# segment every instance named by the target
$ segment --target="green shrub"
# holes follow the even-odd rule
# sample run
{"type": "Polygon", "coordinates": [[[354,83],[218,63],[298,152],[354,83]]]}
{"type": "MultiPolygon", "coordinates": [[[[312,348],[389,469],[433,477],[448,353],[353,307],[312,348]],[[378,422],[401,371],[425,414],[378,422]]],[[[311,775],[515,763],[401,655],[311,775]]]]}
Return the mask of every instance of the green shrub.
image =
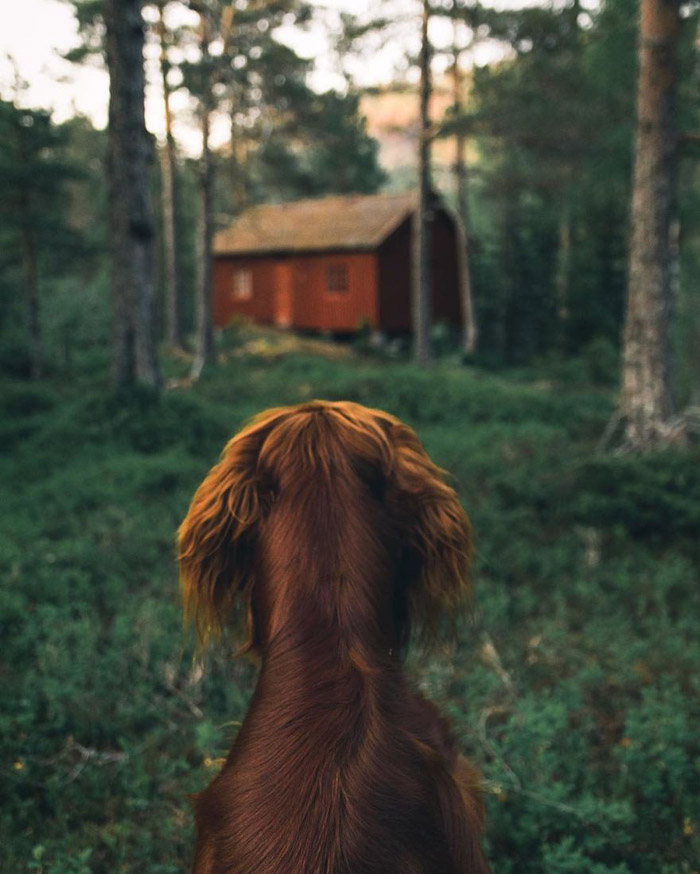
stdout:
{"type": "MultiPolygon", "coordinates": [[[[488,813],[487,846],[494,870],[502,874],[692,874],[700,857],[700,752],[697,729],[700,712],[700,603],[698,542],[700,495],[697,453],[663,452],[651,458],[597,457],[591,454],[610,413],[611,398],[583,378],[562,391],[556,373],[497,375],[444,362],[426,374],[411,365],[367,360],[339,361],[299,354],[272,359],[233,357],[191,389],[114,395],[107,390],[105,352],[87,347],[75,356],[69,380],[59,373],[42,386],[8,377],[1,388],[0,441],[13,452],[0,453],[0,575],[0,668],[5,706],[0,712],[0,838],[4,870],[64,874],[139,872],[174,874],[186,869],[192,850],[192,817],[187,796],[211,780],[246,711],[255,673],[250,663],[233,663],[226,648],[211,655],[203,672],[181,627],[172,539],[194,489],[243,420],[265,407],[318,398],[353,400],[386,409],[415,426],[429,451],[450,472],[472,518],[476,545],[473,616],[460,623],[457,644],[439,657],[413,652],[409,661],[420,682],[448,713],[462,748],[482,769],[488,813]]],[[[165,371],[176,376],[187,364],[176,358],[165,362],[165,371]]]]}

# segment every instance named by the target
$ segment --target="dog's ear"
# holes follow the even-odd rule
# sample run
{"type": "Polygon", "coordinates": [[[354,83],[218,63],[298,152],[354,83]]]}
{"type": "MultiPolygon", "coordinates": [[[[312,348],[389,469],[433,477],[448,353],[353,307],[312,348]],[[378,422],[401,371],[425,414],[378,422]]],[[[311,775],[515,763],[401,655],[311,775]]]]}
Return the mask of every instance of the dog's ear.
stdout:
{"type": "Polygon", "coordinates": [[[179,529],[177,537],[181,587],[186,621],[194,624],[201,645],[205,646],[212,636],[216,637],[225,625],[232,623],[245,626],[245,641],[238,652],[244,652],[255,646],[256,639],[251,598],[254,550],[258,525],[271,499],[271,489],[258,470],[258,458],[261,446],[270,429],[272,416],[268,413],[262,421],[258,420],[235,436],[226,446],[218,463],[209,472],[195,493],[187,514],[179,529]]]}
{"type": "Polygon", "coordinates": [[[389,479],[389,496],[392,506],[392,514],[398,523],[403,556],[401,569],[407,601],[406,627],[402,631],[408,635],[410,623],[417,628],[426,642],[436,639],[442,617],[455,618],[459,608],[465,606],[469,593],[469,572],[472,554],[471,525],[455,491],[447,484],[445,472],[432,462],[412,429],[395,420],[391,429],[391,438],[394,449],[393,464],[389,479]]]}

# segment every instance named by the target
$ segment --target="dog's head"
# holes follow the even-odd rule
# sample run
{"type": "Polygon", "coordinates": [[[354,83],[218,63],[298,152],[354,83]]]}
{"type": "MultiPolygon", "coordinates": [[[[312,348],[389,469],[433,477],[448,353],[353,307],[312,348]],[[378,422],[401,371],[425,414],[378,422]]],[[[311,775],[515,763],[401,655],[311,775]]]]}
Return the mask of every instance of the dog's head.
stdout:
{"type": "MultiPolygon", "coordinates": [[[[446,484],[444,474],[429,458],[414,432],[394,416],[353,403],[315,401],[292,407],[271,409],[259,415],[233,438],[197,490],[178,534],[178,551],[185,611],[204,643],[238,614],[248,629],[243,651],[263,645],[269,629],[261,628],[274,600],[294,595],[289,590],[315,580],[304,596],[322,599],[338,580],[337,591],[353,589],[356,602],[361,591],[380,605],[390,603],[395,643],[404,644],[412,627],[421,631],[427,640],[434,636],[443,615],[453,615],[468,593],[468,572],[471,553],[469,521],[453,489],[446,484]],[[369,592],[383,588],[376,596],[369,592]]],[[[336,621],[341,610],[334,605],[336,621]]]]}

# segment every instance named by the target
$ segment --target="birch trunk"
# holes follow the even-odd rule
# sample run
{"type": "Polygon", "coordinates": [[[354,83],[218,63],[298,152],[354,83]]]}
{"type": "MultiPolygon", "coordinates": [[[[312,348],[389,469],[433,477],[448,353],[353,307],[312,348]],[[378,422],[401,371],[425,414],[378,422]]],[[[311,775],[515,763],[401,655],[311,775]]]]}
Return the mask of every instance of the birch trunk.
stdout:
{"type": "Polygon", "coordinates": [[[150,191],[151,142],[144,122],[144,91],[145,83],[143,59],[144,34],[140,0],[105,0],[105,13],[107,59],[110,81],[108,155],[112,272],[113,330],[113,380],[116,388],[136,382],[155,387],[160,383],[155,341],[154,320],[155,291],[153,278],[155,230],[150,191]]]}
{"type": "MultiPolygon", "coordinates": [[[[476,350],[477,332],[474,312],[470,263],[470,222],[468,198],[468,175],[466,159],[466,136],[459,129],[456,134],[456,151],[454,168],[456,184],[458,221],[457,225],[458,269],[461,294],[463,326],[463,353],[468,356],[473,356],[476,350]]],[[[459,118],[464,111],[463,92],[463,77],[459,62],[459,51],[455,48],[453,75],[454,90],[453,99],[455,117],[459,118]]]]}
{"type": "Polygon", "coordinates": [[[31,375],[33,379],[39,379],[43,376],[44,364],[44,353],[40,322],[40,314],[38,286],[37,254],[33,230],[26,223],[22,233],[23,263],[24,269],[31,369],[31,375]]]}
{"type": "Polygon", "coordinates": [[[423,0],[422,29],[422,40],[420,60],[421,73],[418,184],[418,204],[413,223],[412,258],[412,321],[414,345],[414,361],[423,367],[431,361],[430,327],[431,319],[431,282],[430,259],[431,237],[431,202],[430,157],[431,153],[429,107],[431,91],[430,62],[430,45],[428,37],[428,27],[430,12],[428,0],[423,0]]]}
{"type": "Polygon", "coordinates": [[[229,162],[233,197],[233,206],[235,213],[241,213],[248,205],[248,191],[247,178],[248,150],[247,143],[242,140],[239,130],[234,118],[236,112],[235,103],[231,115],[231,157],[229,162]]]}
{"type": "Polygon", "coordinates": [[[557,299],[557,313],[558,321],[557,328],[559,349],[563,354],[567,352],[571,276],[572,242],[571,213],[570,205],[567,192],[559,214],[558,229],[558,247],[555,280],[555,284],[557,299]]]}
{"type": "Polygon", "coordinates": [[[212,167],[209,141],[212,106],[211,78],[209,71],[210,58],[209,51],[209,30],[205,12],[200,15],[201,25],[201,49],[203,72],[203,92],[200,105],[200,117],[202,137],[202,152],[200,164],[199,195],[200,206],[198,223],[197,272],[197,282],[195,302],[196,346],[192,370],[192,377],[197,380],[205,366],[215,363],[215,353],[213,332],[212,257],[213,226],[212,207],[212,167]]]}
{"type": "Polygon", "coordinates": [[[625,439],[630,448],[641,450],[663,444],[669,438],[669,422],[672,412],[669,327],[672,298],[670,229],[673,212],[677,137],[674,124],[674,97],[676,78],[676,50],[680,27],[679,0],[641,0],[637,110],[637,125],[632,203],[632,231],[629,260],[627,305],[624,332],[623,375],[621,413],[625,423],[625,439]]]}
{"type": "Polygon", "coordinates": [[[165,295],[166,336],[168,344],[174,349],[182,348],[182,339],[179,312],[179,290],[177,270],[176,243],[176,209],[177,199],[176,150],[172,127],[172,116],[170,102],[170,87],[167,80],[168,66],[164,12],[164,5],[160,4],[159,9],[158,34],[160,42],[160,69],[163,92],[163,103],[166,137],[164,146],[161,150],[163,237],[163,252],[165,295]]]}

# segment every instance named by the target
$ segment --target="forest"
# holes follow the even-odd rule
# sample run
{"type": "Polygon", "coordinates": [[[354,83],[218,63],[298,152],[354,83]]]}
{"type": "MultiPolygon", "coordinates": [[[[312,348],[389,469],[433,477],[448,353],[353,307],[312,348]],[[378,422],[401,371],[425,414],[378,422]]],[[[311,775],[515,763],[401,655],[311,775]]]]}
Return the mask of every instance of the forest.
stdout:
{"type": "Polygon", "coordinates": [[[195,837],[190,795],[203,789],[218,771],[248,708],[256,671],[226,640],[200,660],[182,617],[173,539],[195,489],[232,434],[261,409],[313,399],[348,400],[387,410],[413,427],[433,459],[450,474],[473,526],[476,548],[471,611],[459,619],[456,638],[435,653],[412,648],[407,661],[418,685],[448,715],[461,749],[481,772],[486,809],[485,850],[497,874],[693,874],[700,858],[700,8],[695,0],[549,0],[493,4],[472,0],[384,0],[371,6],[303,0],[55,0],[74,11],[79,37],[65,61],[109,73],[108,127],[77,111],[69,119],[33,102],[18,65],[0,83],[0,770],[0,872],[173,874],[190,870],[195,837]],[[364,322],[351,337],[290,332],[241,320],[215,330],[212,313],[212,238],[251,206],[336,194],[370,194],[415,190],[411,336],[381,338],[364,322]],[[429,319],[431,203],[436,191],[451,208],[460,237],[463,323],[459,328],[429,319]]]}

